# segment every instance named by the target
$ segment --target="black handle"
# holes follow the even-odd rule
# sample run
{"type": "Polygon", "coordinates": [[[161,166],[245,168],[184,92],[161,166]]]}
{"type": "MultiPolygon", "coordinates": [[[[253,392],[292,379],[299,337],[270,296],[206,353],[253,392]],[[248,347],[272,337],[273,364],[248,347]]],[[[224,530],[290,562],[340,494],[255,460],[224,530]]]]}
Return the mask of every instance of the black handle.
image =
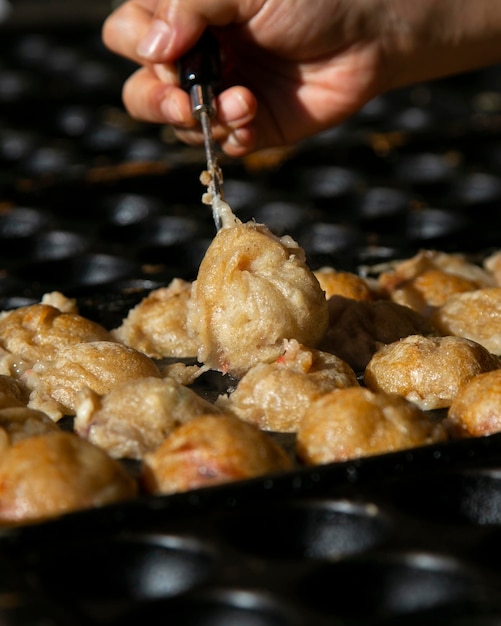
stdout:
{"type": "Polygon", "coordinates": [[[207,29],[199,39],[192,49],[179,59],[177,66],[181,87],[189,93],[195,85],[204,86],[210,86],[215,92],[218,90],[220,78],[220,59],[218,43],[214,35],[207,29]]]}

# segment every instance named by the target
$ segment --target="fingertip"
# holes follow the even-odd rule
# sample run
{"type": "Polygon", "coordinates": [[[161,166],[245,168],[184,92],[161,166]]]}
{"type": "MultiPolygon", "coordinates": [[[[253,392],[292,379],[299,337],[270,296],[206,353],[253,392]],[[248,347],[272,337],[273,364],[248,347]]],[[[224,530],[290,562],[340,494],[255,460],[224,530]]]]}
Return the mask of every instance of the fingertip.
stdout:
{"type": "Polygon", "coordinates": [[[247,155],[255,149],[255,131],[251,126],[237,128],[229,134],[226,139],[221,145],[222,150],[229,156],[234,157],[239,157],[247,155]]]}
{"type": "Polygon", "coordinates": [[[248,123],[253,120],[256,114],[257,104],[255,96],[246,88],[239,86],[235,86],[227,90],[220,95],[218,99],[218,117],[221,123],[232,128],[236,128],[248,123]]]}
{"type": "Polygon", "coordinates": [[[179,88],[172,86],[165,93],[160,105],[160,109],[167,123],[184,128],[192,128],[196,123],[192,112],[190,100],[188,94],[179,88]]]}

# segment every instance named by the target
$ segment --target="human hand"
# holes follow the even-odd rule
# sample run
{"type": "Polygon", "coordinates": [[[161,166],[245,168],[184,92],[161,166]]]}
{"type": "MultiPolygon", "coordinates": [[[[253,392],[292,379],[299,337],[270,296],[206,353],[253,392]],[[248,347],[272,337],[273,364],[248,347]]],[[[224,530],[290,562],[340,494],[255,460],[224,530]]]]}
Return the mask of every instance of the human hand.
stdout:
{"type": "Polygon", "coordinates": [[[202,144],[201,130],[192,116],[189,96],[180,87],[174,62],[194,44],[205,28],[210,27],[219,41],[223,56],[223,88],[217,99],[218,114],[214,126],[214,138],[228,155],[239,156],[263,147],[291,144],[341,122],[358,110],[373,97],[389,89],[494,62],[501,58],[501,12],[498,1],[482,0],[471,2],[423,0],[307,0],[211,0],[128,0],[113,12],[104,24],[103,39],[110,49],[137,62],[141,66],[124,85],[124,103],[131,115],[143,120],[173,125],[179,139],[190,144],[202,144]]]}

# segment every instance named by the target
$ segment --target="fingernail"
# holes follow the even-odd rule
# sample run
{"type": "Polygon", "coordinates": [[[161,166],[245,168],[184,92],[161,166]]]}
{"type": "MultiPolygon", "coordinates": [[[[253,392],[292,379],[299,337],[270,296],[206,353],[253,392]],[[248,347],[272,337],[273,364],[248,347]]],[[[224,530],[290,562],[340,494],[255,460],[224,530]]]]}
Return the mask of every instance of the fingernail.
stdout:
{"type": "Polygon", "coordinates": [[[238,128],[240,129],[236,129],[229,134],[227,141],[232,145],[236,147],[240,147],[244,145],[248,142],[249,138],[249,133],[248,129],[242,128],[238,128]]]}
{"type": "Polygon", "coordinates": [[[154,59],[167,48],[170,38],[170,29],[168,24],[161,20],[154,20],[151,25],[148,31],[140,41],[137,48],[137,54],[147,59],[154,59]]]}

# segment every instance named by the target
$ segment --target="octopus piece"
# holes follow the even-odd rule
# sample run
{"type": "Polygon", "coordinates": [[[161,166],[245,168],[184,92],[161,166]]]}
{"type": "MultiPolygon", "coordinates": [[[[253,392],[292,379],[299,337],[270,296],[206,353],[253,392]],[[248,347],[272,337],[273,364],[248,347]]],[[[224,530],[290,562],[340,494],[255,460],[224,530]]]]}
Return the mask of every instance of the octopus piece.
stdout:
{"type": "Polygon", "coordinates": [[[385,345],[406,336],[416,334],[428,335],[437,333],[431,322],[421,315],[408,307],[387,300],[363,301],[358,301],[340,296],[333,296],[328,300],[329,314],[329,327],[319,348],[325,351],[334,353],[345,361],[357,372],[362,372],[376,351],[385,345]]]}
{"type": "Polygon", "coordinates": [[[100,506],[133,498],[137,492],[137,486],[135,482],[119,462],[109,457],[104,451],[74,434],[60,431],[22,439],[7,449],[0,458],[0,521],[4,523],[17,523],[39,521],[66,513],[100,506]]]}
{"type": "Polygon", "coordinates": [[[263,430],[279,432],[295,432],[309,405],[321,395],[334,389],[359,385],[357,378],[351,367],[335,355],[304,347],[294,340],[285,343],[285,352],[275,363],[269,364],[261,363],[254,366],[241,378],[235,391],[228,397],[222,396],[217,403],[222,409],[237,415],[240,419],[253,424],[263,430]]]}
{"type": "Polygon", "coordinates": [[[454,437],[470,437],[487,436],[501,432],[501,371],[500,369],[480,374],[472,378],[460,388],[449,408],[446,423],[454,437]]]}
{"type": "Polygon", "coordinates": [[[145,456],[142,481],[147,492],[157,494],[166,494],[185,491],[284,471],[293,468],[292,460],[285,450],[267,434],[232,415],[202,415],[175,429],[159,448],[145,456]]]}
{"type": "Polygon", "coordinates": [[[485,288],[453,296],[433,314],[433,322],[442,334],[454,335],[472,340],[482,345],[490,352],[494,354],[501,354],[501,287],[485,288]]]}
{"type": "Polygon", "coordinates": [[[424,250],[419,252],[416,256],[398,263],[392,270],[381,273],[378,280],[380,285],[393,301],[405,305],[426,316],[430,315],[436,307],[442,306],[452,295],[494,285],[493,276],[479,266],[466,260],[463,255],[424,250]]]}
{"type": "Polygon", "coordinates": [[[110,392],[102,396],[88,388],[82,390],[77,398],[74,425],[75,432],[104,449],[114,458],[131,458],[140,460],[147,453],[156,449],[176,427],[187,422],[199,414],[220,413],[217,408],[190,389],[178,383],[174,379],[146,377],[115,386],[110,392]]]}
{"type": "Polygon", "coordinates": [[[111,341],[111,335],[104,327],[75,313],[64,313],[57,308],[48,304],[39,303],[3,313],[0,317],[0,347],[4,350],[4,354],[11,355],[7,360],[0,359],[0,373],[6,375],[17,375],[21,374],[36,361],[45,360],[53,360],[61,350],[84,342],[111,341]]]}
{"type": "Polygon", "coordinates": [[[116,385],[147,376],[161,377],[161,372],[153,361],[143,353],[115,342],[107,341],[99,341],[76,344],[62,349],[53,360],[36,362],[23,376],[23,380],[31,392],[28,407],[46,412],[55,422],[65,415],[74,415],[76,408],[76,394],[86,386],[102,396],[107,393],[116,385]]]}
{"type": "Polygon", "coordinates": [[[318,269],[313,272],[325,294],[327,300],[333,295],[337,295],[358,300],[375,300],[375,294],[371,287],[366,279],[354,273],[345,271],[338,271],[331,267],[326,266],[318,269]]]}
{"type": "Polygon", "coordinates": [[[0,408],[0,453],[9,446],[12,445],[25,438],[52,432],[57,432],[61,431],[51,418],[41,411],[30,409],[24,406],[12,406],[0,408]]]}
{"type": "Polygon", "coordinates": [[[130,311],[119,327],[111,331],[113,338],[120,342],[143,352],[152,358],[177,357],[195,357],[197,353],[197,346],[192,337],[188,335],[186,328],[187,304],[191,294],[191,283],[176,277],[168,286],[154,290],[130,311]]]}
{"type": "Polygon", "coordinates": [[[197,279],[194,283],[188,308],[187,327],[199,346],[198,360],[212,368],[239,378],[254,365],[260,362],[273,362],[281,355],[283,339],[295,339],[306,346],[315,347],[323,336],[328,322],[327,302],[318,281],[306,265],[304,251],[289,237],[277,238],[263,225],[250,222],[220,229],[201,263],[197,279]]]}
{"type": "Polygon", "coordinates": [[[364,381],[366,386],[375,391],[379,390],[400,395],[419,406],[422,410],[429,410],[449,407],[462,385],[478,374],[500,368],[501,360],[477,343],[463,338],[450,336],[429,338],[417,335],[412,335],[385,346],[375,353],[365,370],[364,381]]]}
{"type": "Polygon", "coordinates": [[[311,405],[302,420],[297,433],[296,445],[298,457],[306,464],[322,464],[381,454],[446,441],[448,437],[446,429],[442,423],[432,421],[428,415],[417,406],[401,397],[383,392],[374,392],[361,386],[333,391],[321,397],[311,405]]]}

